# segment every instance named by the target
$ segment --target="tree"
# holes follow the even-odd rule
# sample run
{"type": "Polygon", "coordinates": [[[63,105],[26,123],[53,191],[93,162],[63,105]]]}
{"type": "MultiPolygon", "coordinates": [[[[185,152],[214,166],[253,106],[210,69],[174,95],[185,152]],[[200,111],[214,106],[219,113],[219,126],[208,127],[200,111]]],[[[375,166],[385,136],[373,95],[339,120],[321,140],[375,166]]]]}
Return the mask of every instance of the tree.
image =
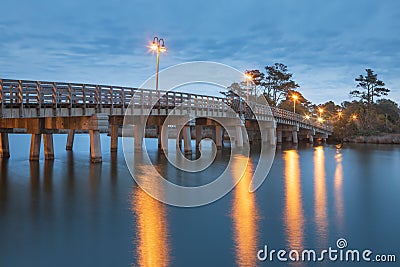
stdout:
{"type": "Polygon", "coordinates": [[[282,99],[286,98],[290,90],[296,89],[300,86],[291,79],[293,74],[288,73],[287,66],[281,63],[275,63],[274,65],[265,67],[267,73],[265,78],[265,82],[261,85],[264,87],[264,95],[269,103],[274,106],[277,106],[282,99]]]}
{"type": "Polygon", "coordinates": [[[390,90],[384,87],[385,83],[377,78],[377,74],[374,74],[373,69],[366,69],[367,75],[365,76],[361,75],[354,80],[358,83],[356,87],[362,89],[361,91],[357,89],[349,92],[352,97],[356,97],[370,105],[374,103],[374,97],[379,97],[388,95],[390,90]]]}

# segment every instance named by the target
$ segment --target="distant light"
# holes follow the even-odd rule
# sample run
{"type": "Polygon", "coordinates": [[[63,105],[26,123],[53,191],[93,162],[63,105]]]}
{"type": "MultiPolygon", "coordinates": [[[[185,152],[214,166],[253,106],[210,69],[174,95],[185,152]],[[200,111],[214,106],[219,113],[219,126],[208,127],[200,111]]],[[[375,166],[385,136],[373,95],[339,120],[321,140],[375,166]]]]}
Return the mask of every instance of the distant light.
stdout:
{"type": "Polygon", "coordinates": [[[341,118],[343,115],[341,111],[339,111],[338,114],[339,117],[341,118]]]}
{"type": "Polygon", "coordinates": [[[164,43],[160,48],[160,52],[166,52],[167,50],[165,46],[164,47],[164,43]]]}
{"type": "Polygon", "coordinates": [[[318,122],[322,123],[323,122],[323,118],[322,117],[318,117],[318,120],[317,118],[318,122]]]}
{"type": "Polygon", "coordinates": [[[245,78],[251,81],[253,80],[253,78],[251,74],[247,73],[245,74],[245,78]]]}
{"type": "Polygon", "coordinates": [[[323,113],[325,111],[321,108],[318,109],[319,113],[323,113]]]}
{"type": "Polygon", "coordinates": [[[356,120],[357,119],[357,115],[353,114],[355,115],[352,115],[352,119],[356,120]]]}
{"type": "Polygon", "coordinates": [[[305,119],[309,120],[310,118],[310,116],[309,115],[305,115],[305,119]]]}
{"type": "Polygon", "coordinates": [[[159,48],[158,47],[157,43],[153,41],[150,47],[150,48],[155,51],[159,48]]]}

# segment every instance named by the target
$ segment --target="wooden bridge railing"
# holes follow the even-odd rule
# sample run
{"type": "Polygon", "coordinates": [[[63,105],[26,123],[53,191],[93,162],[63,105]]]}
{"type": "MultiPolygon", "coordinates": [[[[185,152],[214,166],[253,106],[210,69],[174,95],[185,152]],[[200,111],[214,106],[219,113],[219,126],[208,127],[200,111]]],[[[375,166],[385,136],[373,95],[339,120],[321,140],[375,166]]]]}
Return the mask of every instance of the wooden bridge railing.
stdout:
{"type": "MultiPolygon", "coordinates": [[[[120,109],[123,115],[131,100],[135,108],[151,108],[156,103],[154,108],[165,109],[167,110],[176,108],[207,111],[215,114],[227,112],[226,105],[234,107],[234,100],[229,98],[169,91],[159,91],[118,86],[55,82],[4,79],[0,79],[0,118],[4,116],[6,109],[13,108],[19,110],[19,116],[23,116],[24,108],[35,108],[40,111],[43,108],[50,108],[56,111],[59,108],[65,108],[69,109],[76,108],[93,108],[98,112],[102,113],[104,108],[109,108],[111,115],[115,109],[120,109]]],[[[331,126],[314,121],[305,121],[304,117],[298,114],[288,111],[255,103],[250,103],[253,112],[248,112],[249,109],[243,101],[239,100],[239,105],[234,110],[248,118],[255,118],[265,120],[269,117],[273,116],[275,117],[308,124],[324,130],[331,131],[331,126]]]]}

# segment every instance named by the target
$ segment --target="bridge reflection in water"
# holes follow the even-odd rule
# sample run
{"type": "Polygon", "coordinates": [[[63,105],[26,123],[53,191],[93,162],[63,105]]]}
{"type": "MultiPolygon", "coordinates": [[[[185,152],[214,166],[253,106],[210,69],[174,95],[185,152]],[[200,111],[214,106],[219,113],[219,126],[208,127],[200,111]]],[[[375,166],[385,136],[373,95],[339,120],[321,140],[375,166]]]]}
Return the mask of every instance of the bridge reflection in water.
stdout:
{"type": "Polygon", "coordinates": [[[256,194],[249,192],[249,187],[254,170],[253,169],[253,165],[248,158],[240,155],[234,157],[233,171],[235,177],[235,172],[241,172],[243,164],[248,164],[244,174],[235,188],[233,192],[233,198],[231,215],[233,222],[234,240],[235,246],[236,262],[237,266],[257,266],[257,258],[255,257],[257,250],[258,227],[259,215],[256,202],[256,194]]]}
{"type": "Polygon", "coordinates": [[[301,190],[301,180],[300,173],[299,156],[297,150],[289,150],[284,152],[284,159],[285,165],[284,169],[285,181],[285,202],[284,217],[286,228],[287,243],[289,248],[292,250],[299,250],[303,249],[304,236],[304,220],[302,199],[301,190]]]}

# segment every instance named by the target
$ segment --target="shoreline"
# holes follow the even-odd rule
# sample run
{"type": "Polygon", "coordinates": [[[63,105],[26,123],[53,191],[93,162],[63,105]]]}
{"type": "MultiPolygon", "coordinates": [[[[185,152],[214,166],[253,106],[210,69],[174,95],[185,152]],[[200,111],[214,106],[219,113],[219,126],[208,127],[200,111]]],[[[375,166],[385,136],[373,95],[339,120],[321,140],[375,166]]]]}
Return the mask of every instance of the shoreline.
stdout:
{"type": "Polygon", "coordinates": [[[346,143],[360,143],[381,144],[400,144],[400,134],[384,134],[382,135],[362,136],[357,136],[347,137],[343,138],[343,142],[346,143]]]}

